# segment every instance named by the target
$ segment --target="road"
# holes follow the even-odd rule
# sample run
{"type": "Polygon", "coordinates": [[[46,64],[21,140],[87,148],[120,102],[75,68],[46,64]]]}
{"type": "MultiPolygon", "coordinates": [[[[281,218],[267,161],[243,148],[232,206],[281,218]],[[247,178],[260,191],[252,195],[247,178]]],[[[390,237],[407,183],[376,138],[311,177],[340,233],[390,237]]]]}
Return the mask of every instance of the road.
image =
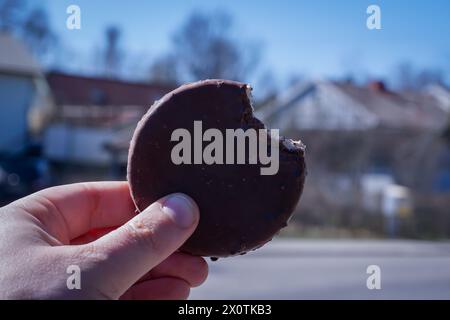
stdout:
{"type": "Polygon", "coordinates": [[[192,289],[190,299],[450,299],[450,242],[434,242],[391,240],[387,241],[377,240],[299,240],[277,239],[260,249],[247,255],[223,259],[209,263],[210,271],[209,278],[201,287],[192,289]],[[366,273],[368,265],[376,265],[380,267],[381,289],[368,290],[366,280],[371,275],[366,273]]]}

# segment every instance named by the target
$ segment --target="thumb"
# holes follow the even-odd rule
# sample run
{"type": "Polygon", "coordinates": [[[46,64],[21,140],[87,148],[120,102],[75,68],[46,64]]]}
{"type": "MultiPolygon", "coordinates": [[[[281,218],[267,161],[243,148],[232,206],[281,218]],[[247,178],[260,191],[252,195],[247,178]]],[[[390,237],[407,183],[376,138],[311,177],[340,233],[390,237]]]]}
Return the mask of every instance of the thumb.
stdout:
{"type": "Polygon", "coordinates": [[[176,193],[162,198],[151,205],[124,225],[93,242],[86,245],[88,250],[103,258],[97,260],[93,267],[98,288],[104,288],[103,293],[111,297],[119,297],[138,280],[149,271],[164,260],[181,246],[190,236],[194,232],[199,220],[199,209],[193,200],[184,194],[176,193]]]}

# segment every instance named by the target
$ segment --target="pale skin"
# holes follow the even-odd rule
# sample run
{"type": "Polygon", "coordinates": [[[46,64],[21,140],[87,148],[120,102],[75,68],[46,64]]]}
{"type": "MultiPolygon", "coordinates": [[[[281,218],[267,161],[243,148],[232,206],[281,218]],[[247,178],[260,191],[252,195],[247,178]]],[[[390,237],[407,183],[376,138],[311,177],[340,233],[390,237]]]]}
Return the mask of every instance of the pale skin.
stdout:
{"type": "Polygon", "coordinates": [[[199,210],[194,201],[186,195],[176,194],[162,198],[137,215],[126,182],[96,182],[67,185],[46,189],[14,202],[0,209],[0,299],[187,299],[191,287],[196,287],[205,281],[208,271],[207,262],[202,258],[183,253],[177,250],[195,230],[199,220],[199,210]],[[69,290],[67,286],[67,268],[71,265],[79,266],[81,273],[81,289],[69,290]]]}

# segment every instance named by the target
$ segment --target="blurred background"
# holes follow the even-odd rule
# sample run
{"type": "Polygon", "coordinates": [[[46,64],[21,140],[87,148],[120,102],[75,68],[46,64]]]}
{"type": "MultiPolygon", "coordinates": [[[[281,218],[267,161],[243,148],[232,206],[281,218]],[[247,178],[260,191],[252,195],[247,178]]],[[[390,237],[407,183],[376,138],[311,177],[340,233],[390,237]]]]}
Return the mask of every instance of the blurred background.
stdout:
{"type": "Polygon", "coordinates": [[[137,122],[153,102],[182,83],[207,78],[226,78],[250,83],[253,87],[256,113],[270,128],[279,128],[284,135],[302,140],[307,146],[308,177],[301,203],[288,227],[281,232],[280,237],[297,238],[447,240],[450,236],[450,43],[450,2],[444,0],[424,1],[255,1],[114,1],[0,0],[0,206],[40,189],[53,185],[87,180],[124,179],[129,140],[137,122]],[[370,15],[366,11],[370,4],[377,4],[381,10],[381,29],[369,29],[365,23],[370,15]],[[73,3],[81,10],[73,11],[73,3]]]}

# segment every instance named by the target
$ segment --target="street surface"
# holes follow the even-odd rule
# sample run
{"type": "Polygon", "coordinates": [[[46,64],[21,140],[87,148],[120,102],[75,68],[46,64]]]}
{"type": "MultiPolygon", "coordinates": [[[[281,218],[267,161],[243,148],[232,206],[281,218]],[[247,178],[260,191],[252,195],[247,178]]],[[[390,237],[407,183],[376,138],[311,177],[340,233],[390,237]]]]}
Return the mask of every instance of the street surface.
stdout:
{"type": "Polygon", "coordinates": [[[209,261],[210,272],[208,280],[200,287],[191,290],[190,299],[450,299],[450,242],[436,242],[389,240],[309,240],[277,239],[257,251],[243,256],[221,259],[215,262],[209,261]],[[371,275],[366,272],[368,265],[378,265],[381,270],[381,290],[369,290],[366,284],[367,278],[371,275]]]}

